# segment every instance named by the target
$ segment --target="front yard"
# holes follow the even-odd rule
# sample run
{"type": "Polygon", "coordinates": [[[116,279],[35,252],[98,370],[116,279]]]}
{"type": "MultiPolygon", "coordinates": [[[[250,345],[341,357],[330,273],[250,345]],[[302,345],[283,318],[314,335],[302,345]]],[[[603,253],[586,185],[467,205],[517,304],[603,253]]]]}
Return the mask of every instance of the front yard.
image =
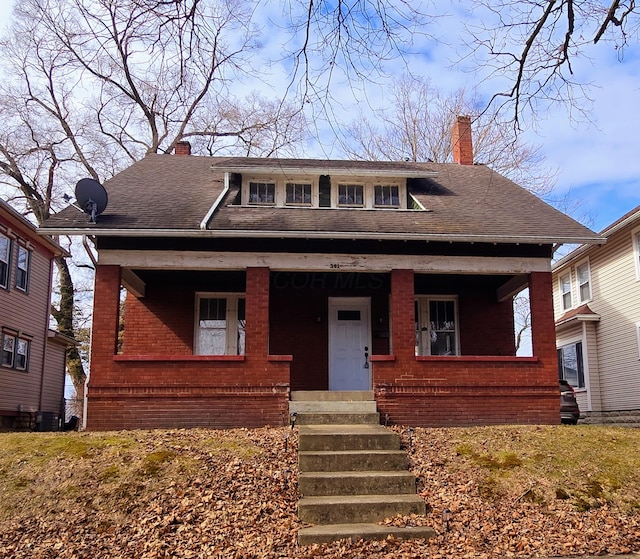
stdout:
{"type": "Polygon", "coordinates": [[[420,492],[427,504],[427,517],[387,519],[394,523],[425,523],[436,529],[437,537],[431,541],[338,542],[327,546],[297,547],[297,433],[287,428],[218,431],[205,429],[92,433],[0,433],[0,558],[158,558],[162,557],[253,558],[301,557],[349,558],[551,556],[632,552],[640,550],[640,430],[586,426],[506,426],[478,428],[401,430],[420,492]],[[441,514],[446,508],[452,512],[447,530],[441,514]]]}

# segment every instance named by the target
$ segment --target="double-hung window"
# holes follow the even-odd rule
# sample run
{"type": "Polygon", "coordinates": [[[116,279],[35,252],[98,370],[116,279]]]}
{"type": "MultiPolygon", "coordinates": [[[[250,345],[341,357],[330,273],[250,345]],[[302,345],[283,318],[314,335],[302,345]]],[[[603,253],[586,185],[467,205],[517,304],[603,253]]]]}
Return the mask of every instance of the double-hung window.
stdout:
{"type": "Polygon", "coordinates": [[[17,289],[24,291],[28,290],[29,275],[30,253],[27,248],[18,245],[18,253],[16,273],[15,284],[17,289]]]}
{"type": "Polygon", "coordinates": [[[244,355],[245,339],[245,300],[244,295],[234,294],[198,294],[196,304],[196,318],[195,353],[199,355],[244,355]]]}
{"type": "Polygon", "coordinates": [[[415,302],[416,348],[416,355],[459,355],[459,337],[457,315],[457,302],[455,297],[418,297],[415,302]]]}
{"type": "Polygon", "coordinates": [[[576,267],[576,272],[578,287],[578,296],[581,303],[591,300],[590,270],[588,261],[576,267]]]}
{"type": "Polygon", "coordinates": [[[558,357],[558,362],[559,378],[565,380],[575,389],[584,388],[585,385],[582,346],[582,342],[576,342],[561,347],[557,349],[558,357]]]}
{"type": "Polygon", "coordinates": [[[28,370],[28,364],[30,344],[29,340],[5,332],[2,335],[2,345],[1,366],[24,371],[28,370]]]}
{"type": "Polygon", "coordinates": [[[561,297],[562,309],[565,310],[571,309],[573,304],[572,302],[571,285],[571,276],[569,272],[559,278],[560,291],[561,297]]]}
{"type": "Polygon", "coordinates": [[[7,289],[9,288],[10,267],[11,247],[12,246],[11,241],[6,235],[0,233],[0,288],[7,289]]]}

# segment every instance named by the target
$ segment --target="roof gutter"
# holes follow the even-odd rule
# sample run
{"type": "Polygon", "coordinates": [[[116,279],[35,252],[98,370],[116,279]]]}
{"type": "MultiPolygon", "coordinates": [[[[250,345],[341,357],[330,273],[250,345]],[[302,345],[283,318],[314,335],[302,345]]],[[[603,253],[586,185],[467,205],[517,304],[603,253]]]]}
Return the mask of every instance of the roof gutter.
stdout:
{"type": "Polygon", "coordinates": [[[214,202],[200,224],[200,230],[207,230],[207,225],[213,214],[220,204],[230,189],[230,185],[229,172],[224,172],[224,187],[222,191],[218,197],[214,202]]]}
{"type": "MultiPolygon", "coordinates": [[[[253,230],[169,229],[111,229],[81,228],[60,229],[52,228],[43,230],[43,233],[58,235],[90,235],[110,237],[156,238],[161,237],[206,238],[274,238],[287,239],[291,238],[324,239],[359,239],[382,240],[404,240],[434,242],[503,243],[526,244],[552,244],[559,243],[582,244],[604,244],[606,240],[601,236],[555,238],[531,236],[468,235],[404,233],[391,233],[387,234],[376,231],[331,232],[298,230],[294,231],[272,231],[268,232],[253,230]]],[[[206,223],[210,216],[216,208],[214,204],[202,223],[206,223]]]]}

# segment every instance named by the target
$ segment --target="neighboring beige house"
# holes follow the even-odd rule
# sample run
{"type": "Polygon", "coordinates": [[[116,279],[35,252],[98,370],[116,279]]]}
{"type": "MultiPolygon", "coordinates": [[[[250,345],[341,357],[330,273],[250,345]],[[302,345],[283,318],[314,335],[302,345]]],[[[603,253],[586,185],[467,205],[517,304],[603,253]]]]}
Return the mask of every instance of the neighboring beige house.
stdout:
{"type": "Polygon", "coordinates": [[[0,424],[1,428],[21,427],[43,430],[55,430],[60,427],[64,409],[64,385],[66,349],[75,342],[67,337],[49,329],[52,265],[55,256],[68,254],[60,246],[48,237],[38,235],[34,226],[6,203],[0,199],[0,424]]]}
{"type": "Polygon", "coordinates": [[[603,245],[582,245],[553,265],[554,305],[560,376],[567,379],[575,389],[583,417],[590,422],[640,423],[640,205],[601,232],[608,241],[603,245]]]}

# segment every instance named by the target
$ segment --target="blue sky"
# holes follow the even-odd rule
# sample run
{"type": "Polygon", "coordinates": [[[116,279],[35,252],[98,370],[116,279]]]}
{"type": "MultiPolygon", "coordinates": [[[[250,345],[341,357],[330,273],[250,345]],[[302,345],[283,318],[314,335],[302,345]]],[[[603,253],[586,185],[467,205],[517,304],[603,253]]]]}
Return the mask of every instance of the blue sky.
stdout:
{"type": "MultiPolygon", "coordinates": [[[[557,107],[535,121],[534,126],[524,132],[526,141],[540,146],[549,166],[559,170],[556,197],[568,195],[572,203],[579,206],[574,215],[588,223],[597,232],[640,204],[640,160],[637,137],[640,126],[640,50],[636,45],[624,49],[623,56],[610,44],[601,44],[589,51],[590,59],[582,58],[574,62],[575,78],[597,84],[589,91],[593,102],[589,109],[590,122],[573,122],[566,107],[557,107]]],[[[412,71],[428,77],[443,90],[474,86],[473,80],[478,76],[456,63],[457,51],[455,38],[463,31],[458,15],[465,13],[466,1],[451,2],[451,15],[438,21],[438,40],[416,45],[417,52],[410,61],[412,71]]],[[[353,88],[344,82],[335,81],[335,90],[342,103],[337,116],[347,123],[356,116],[358,109],[362,107],[362,90],[353,95],[353,88]]],[[[278,17],[280,11],[277,3],[269,5],[268,16],[264,18],[263,28],[268,27],[262,51],[265,55],[281,53],[284,33],[268,23],[269,16],[278,17]]],[[[366,94],[374,103],[384,103],[384,92],[390,81],[379,79],[377,84],[368,84],[366,94]]],[[[0,0],[0,28],[4,28],[9,20],[13,0],[0,0]]],[[[285,69],[271,66],[272,75],[265,79],[267,83],[285,83],[285,69]]],[[[330,151],[310,147],[308,156],[331,155],[330,151]]],[[[484,83],[480,89],[488,96],[491,92],[492,83],[484,83]]],[[[264,82],[260,88],[266,94],[264,82]]]]}

